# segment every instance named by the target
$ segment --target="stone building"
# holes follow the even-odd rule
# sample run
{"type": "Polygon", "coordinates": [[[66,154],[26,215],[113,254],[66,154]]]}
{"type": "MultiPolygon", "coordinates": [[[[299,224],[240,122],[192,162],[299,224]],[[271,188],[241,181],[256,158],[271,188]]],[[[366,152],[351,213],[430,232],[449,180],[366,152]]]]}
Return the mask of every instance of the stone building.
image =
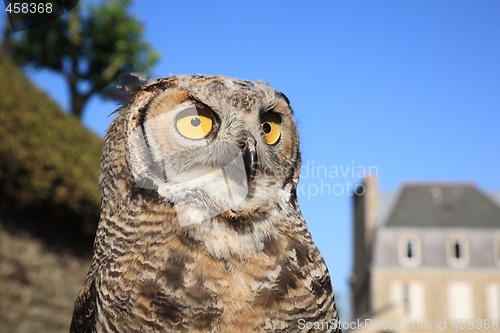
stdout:
{"type": "Polygon", "coordinates": [[[357,332],[470,332],[479,331],[500,332],[500,206],[498,196],[486,194],[472,184],[454,183],[426,183],[405,184],[395,193],[390,195],[379,193],[376,179],[368,176],[358,188],[354,197],[354,259],[351,279],[352,311],[352,328],[357,332]]]}

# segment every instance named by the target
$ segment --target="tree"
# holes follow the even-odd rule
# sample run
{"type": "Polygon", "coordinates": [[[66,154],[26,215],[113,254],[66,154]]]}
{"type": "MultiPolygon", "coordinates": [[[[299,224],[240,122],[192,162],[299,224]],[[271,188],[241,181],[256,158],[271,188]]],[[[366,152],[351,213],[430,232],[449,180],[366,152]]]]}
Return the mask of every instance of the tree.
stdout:
{"type": "Polygon", "coordinates": [[[11,53],[14,60],[20,65],[51,69],[62,74],[67,82],[70,94],[70,112],[81,119],[85,104],[91,96],[100,92],[111,83],[120,72],[139,71],[147,71],[155,64],[159,56],[143,38],[143,25],[127,12],[131,2],[130,0],[110,0],[83,10],[81,5],[76,7],[65,15],[46,24],[14,34],[11,42],[11,53]]]}

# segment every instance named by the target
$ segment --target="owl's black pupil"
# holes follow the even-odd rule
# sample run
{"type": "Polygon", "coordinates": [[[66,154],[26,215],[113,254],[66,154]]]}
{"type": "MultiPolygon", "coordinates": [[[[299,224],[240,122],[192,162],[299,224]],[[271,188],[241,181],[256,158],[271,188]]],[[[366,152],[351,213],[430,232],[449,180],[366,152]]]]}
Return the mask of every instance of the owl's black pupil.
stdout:
{"type": "Polygon", "coordinates": [[[264,132],[265,133],[267,134],[271,132],[271,125],[269,123],[265,122],[262,126],[262,128],[264,132]]]}
{"type": "Polygon", "coordinates": [[[193,117],[190,122],[192,126],[197,127],[201,124],[201,120],[197,117],[193,117]]]}

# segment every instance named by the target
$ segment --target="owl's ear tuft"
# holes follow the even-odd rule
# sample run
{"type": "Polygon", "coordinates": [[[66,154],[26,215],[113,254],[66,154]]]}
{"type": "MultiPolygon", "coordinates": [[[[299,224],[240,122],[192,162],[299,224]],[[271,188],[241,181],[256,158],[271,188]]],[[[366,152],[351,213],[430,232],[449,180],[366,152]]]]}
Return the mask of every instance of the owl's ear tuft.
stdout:
{"type": "Polygon", "coordinates": [[[289,107],[290,105],[290,101],[288,97],[283,93],[282,92],[278,92],[279,95],[285,100],[288,105],[289,107]]]}
{"type": "Polygon", "coordinates": [[[158,82],[158,79],[154,79],[148,76],[143,73],[123,73],[118,77],[119,85],[113,87],[109,87],[104,90],[104,95],[109,98],[120,102],[125,104],[138,92],[158,82]]]}

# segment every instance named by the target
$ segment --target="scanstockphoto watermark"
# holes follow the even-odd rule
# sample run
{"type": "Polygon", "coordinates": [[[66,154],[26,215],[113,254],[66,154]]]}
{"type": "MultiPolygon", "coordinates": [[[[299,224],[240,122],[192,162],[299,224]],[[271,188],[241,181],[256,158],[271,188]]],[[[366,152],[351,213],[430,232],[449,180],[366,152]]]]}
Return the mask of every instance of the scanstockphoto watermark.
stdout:
{"type": "Polygon", "coordinates": [[[364,194],[365,190],[363,184],[359,184],[359,180],[368,175],[378,178],[379,170],[377,165],[367,165],[357,164],[354,160],[347,164],[331,165],[323,165],[308,160],[303,162],[301,169],[301,181],[298,186],[297,191],[299,195],[308,199],[317,196],[339,196],[356,194],[360,195],[364,194]]]}
{"type": "Polygon", "coordinates": [[[353,331],[366,329],[380,331],[417,331],[428,332],[445,331],[449,329],[467,331],[497,331],[500,326],[499,320],[481,319],[457,319],[450,321],[447,319],[438,319],[427,321],[405,321],[391,320],[387,321],[367,318],[362,320],[358,319],[354,321],[338,321],[336,318],[329,321],[321,321],[317,322],[300,319],[297,322],[298,329],[302,330],[304,329],[318,331],[322,331],[335,330],[339,328],[345,331],[353,331]]]}

